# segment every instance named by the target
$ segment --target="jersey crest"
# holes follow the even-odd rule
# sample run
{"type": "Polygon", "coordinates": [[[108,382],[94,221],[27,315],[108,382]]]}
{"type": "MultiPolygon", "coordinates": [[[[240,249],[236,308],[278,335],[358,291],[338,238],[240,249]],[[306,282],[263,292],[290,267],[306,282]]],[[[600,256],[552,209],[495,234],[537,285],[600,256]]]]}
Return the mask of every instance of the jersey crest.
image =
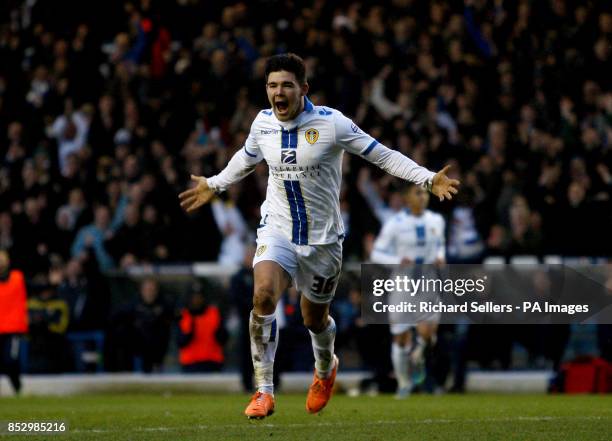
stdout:
{"type": "Polygon", "coordinates": [[[317,141],[319,137],[319,131],[313,128],[311,128],[305,131],[305,138],[308,143],[312,145],[313,144],[317,141]]]}

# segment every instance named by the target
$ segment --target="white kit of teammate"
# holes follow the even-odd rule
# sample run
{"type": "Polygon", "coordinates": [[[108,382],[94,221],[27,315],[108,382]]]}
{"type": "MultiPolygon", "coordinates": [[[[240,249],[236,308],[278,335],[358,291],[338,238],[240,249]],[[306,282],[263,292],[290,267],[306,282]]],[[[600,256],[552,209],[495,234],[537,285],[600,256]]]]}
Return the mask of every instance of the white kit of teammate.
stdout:
{"type": "MultiPolygon", "coordinates": [[[[417,273],[421,275],[430,274],[434,267],[418,267],[419,264],[433,264],[445,262],[445,221],[441,215],[425,208],[428,202],[428,196],[420,189],[409,187],[405,193],[406,202],[416,210],[415,214],[406,209],[392,216],[383,226],[376,240],[370,257],[372,262],[383,264],[393,264],[408,263],[418,265],[414,267],[407,267],[401,270],[402,275],[409,273],[416,277],[417,273]]],[[[433,343],[437,329],[438,315],[414,313],[397,313],[389,315],[391,333],[393,337],[391,352],[391,358],[398,384],[398,398],[404,398],[408,396],[414,384],[422,382],[425,378],[425,346],[429,343],[433,343]],[[414,329],[421,322],[420,329],[414,329]]],[[[405,300],[402,293],[392,293],[390,297],[390,304],[405,300]]],[[[437,296],[437,293],[417,293],[419,300],[427,300],[424,296],[437,296]]]]}
{"type": "Polygon", "coordinates": [[[400,264],[404,257],[415,263],[433,264],[438,260],[445,260],[445,221],[441,215],[430,210],[426,210],[421,216],[415,216],[407,210],[403,210],[390,218],[384,225],[375,242],[371,256],[371,260],[376,263],[387,264],[400,264]]]}

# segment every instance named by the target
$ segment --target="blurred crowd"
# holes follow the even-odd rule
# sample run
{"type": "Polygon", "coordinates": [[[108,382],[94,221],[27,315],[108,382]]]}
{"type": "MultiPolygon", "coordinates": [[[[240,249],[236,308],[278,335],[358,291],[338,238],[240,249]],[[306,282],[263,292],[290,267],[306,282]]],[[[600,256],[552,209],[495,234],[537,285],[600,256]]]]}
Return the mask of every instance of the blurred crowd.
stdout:
{"type": "MultiPolygon", "coordinates": [[[[610,255],[610,243],[600,238],[611,219],[612,109],[612,8],[603,1],[472,1],[424,2],[400,0],[376,3],[313,1],[301,6],[291,1],[221,2],[143,0],[139,2],[112,1],[94,4],[3,1],[0,29],[0,247],[10,250],[14,260],[30,277],[45,274],[55,261],[83,260],[89,252],[103,271],[143,262],[213,260],[238,264],[257,224],[259,203],[265,195],[266,164],[200,214],[190,218],[181,213],[175,195],[187,185],[189,174],[210,175],[219,171],[245,138],[254,115],[266,106],[263,69],[266,56],[290,50],[306,58],[313,102],[338,108],[386,145],[396,148],[433,170],[450,163],[464,185],[457,203],[437,206],[448,218],[449,257],[464,260],[491,254],[610,255]]],[[[372,237],[383,219],[380,206],[397,211],[399,183],[347,154],[342,204],[349,234],[346,241],[347,259],[367,260],[372,237]]]]}
{"type": "MultiPolygon", "coordinates": [[[[486,256],[549,255],[610,257],[612,242],[605,239],[612,219],[612,5],[608,1],[390,0],[377,2],[264,0],[241,2],[191,0],[78,2],[9,0],[0,3],[0,248],[9,250],[13,266],[23,270],[35,296],[61,296],[74,306],[84,285],[94,293],[91,311],[106,303],[101,274],[136,264],[205,261],[240,265],[259,221],[259,205],[265,196],[268,168],[261,163],[253,174],[196,215],[182,214],[176,195],[188,185],[190,174],[209,176],[218,172],[244,141],[255,114],[267,106],[263,63],[268,55],[291,51],[305,58],[313,103],[337,108],[387,146],[395,148],[434,171],[451,163],[451,174],[462,181],[462,190],[454,203],[430,204],[447,218],[447,253],[451,262],[479,262],[486,256]]],[[[345,155],[341,205],[346,226],[345,261],[366,261],[381,223],[401,206],[401,184],[355,156],[345,155]]]]}

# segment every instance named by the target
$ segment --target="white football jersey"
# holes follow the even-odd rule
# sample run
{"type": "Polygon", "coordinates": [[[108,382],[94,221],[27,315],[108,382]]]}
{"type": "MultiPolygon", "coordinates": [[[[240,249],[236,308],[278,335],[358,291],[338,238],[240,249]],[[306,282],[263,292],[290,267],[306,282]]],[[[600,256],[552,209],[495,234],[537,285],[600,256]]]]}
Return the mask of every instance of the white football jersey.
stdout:
{"type": "Polygon", "coordinates": [[[216,191],[222,191],[251,172],[257,163],[264,158],[269,168],[269,174],[266,198],[261,208],[261,224],[272,226],[282,232],[296,245],[312,245],[334,243],[345,234],[339,201],[342,172],[342,157],[344,150],[359,155],[395,176],[424,185],[429,184],[434,173],[417,164],[397,151],[389,149],[361,130],[352,121],[337,110],[322,106],[315,106],[304,96],[304,111],[293,120],[284,122],[278,120],[271,109],[261,111],[252,124],[250,132],[243,148],[235,154],[221,173],[208,179],[209,186],[216,191]]]}
{"type": "Polygon", "coordinates": [[[407,210],[403,210],[390,218],[383,226],[374,244],[371,259],[374,263],[389,264],[399,264],[404,257],[415,263],[429,264],[434,263],[436,259],[445,259],[445,219],[439,214],[426,209],[421,216],[415,216],[407,210]]]}

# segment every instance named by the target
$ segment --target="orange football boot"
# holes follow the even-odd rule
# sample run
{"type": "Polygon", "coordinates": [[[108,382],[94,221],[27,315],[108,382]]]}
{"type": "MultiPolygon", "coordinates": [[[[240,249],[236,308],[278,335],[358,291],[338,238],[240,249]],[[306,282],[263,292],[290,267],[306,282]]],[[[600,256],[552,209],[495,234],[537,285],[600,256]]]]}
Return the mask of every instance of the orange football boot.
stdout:
{"type": "Polygon", "coordinates": [[[315,370],[313,382],[309,389],[306,402],[306,410],[310,413],[316,413],[322,410],[326,405],[330,399],[332,394],[337,371],[338,369],[339,361],[336,355],[334,355],[334,367],[328,378],[322,379],[318,377],[315,370]]]}
{"type": "Polygon", "coordinates": [[[273,414],[275,405],[273,396],[271,394],[259,392],[257,392],[252,396],[251,400],[244,413],[250,419],[262,419],[273,414]]]}

